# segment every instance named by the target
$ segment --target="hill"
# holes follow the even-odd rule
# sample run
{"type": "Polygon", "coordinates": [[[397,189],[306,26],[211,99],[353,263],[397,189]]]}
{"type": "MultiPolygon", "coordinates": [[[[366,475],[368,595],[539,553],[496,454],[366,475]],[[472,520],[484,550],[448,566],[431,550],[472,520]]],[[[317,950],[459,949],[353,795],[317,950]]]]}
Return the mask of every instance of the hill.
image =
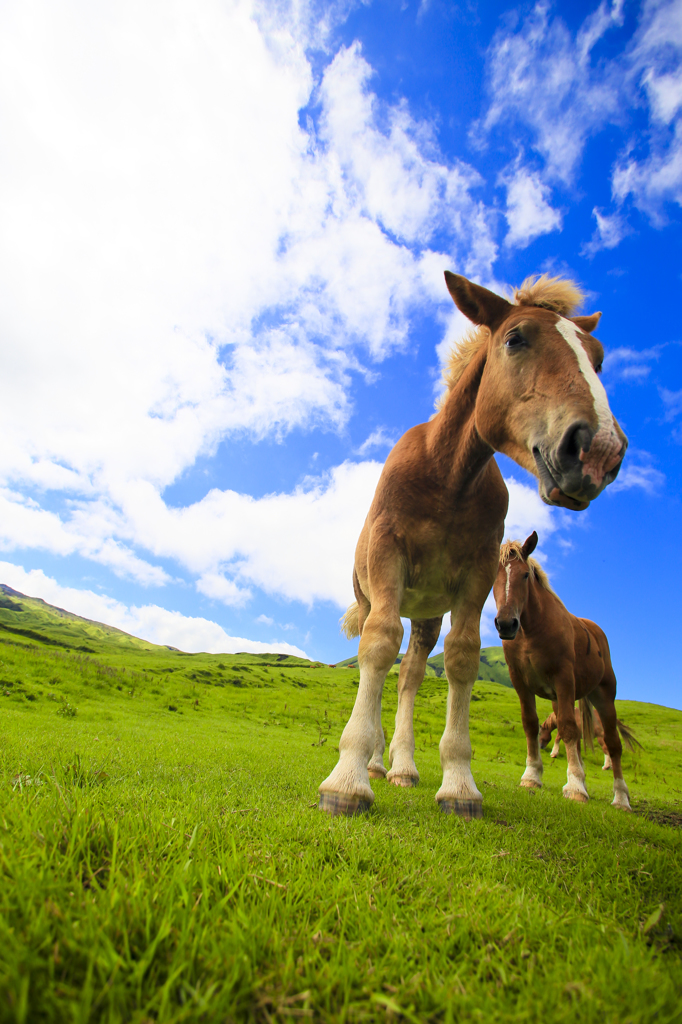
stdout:
{"type": "Polygon", "coordinates": [[[0,633],[64,650],[92,654],[114,656],[125,654],[154,655],[176,664],[184,659],[205,658],[221,661],[228,665],[247,665],[301,667],[318,666],[322,664],[286,654],[256,654],[244,653],[233,655],[188,654],[170,646],[156,645],[133,636],[115,627],[81,617],[37,598],[29,597],[0,583],[0,633]]]}
{"type": "MultiPolygon", "coordinates": [[[[491,646],[481,649],[477,681],[485,681],[499,684],[512,689],[512,685],[505,660],[502,647],[491,646]]],[[[430,657],[427,662],[425,676],[444,676],[444,653],[430,657]]],[[[358,668],[357,656],[338,662],[336,668],[358,668]]],[[[400,653],[397,658],[390,673],[397,673],[404,654],[400,653]]]]}
{"type": "MultiPolygon", "coordinates": [[[[597,753],[584,752],[590,803],[572,804],[560,795],[567,761],[544,754],[545,786],[532,795],[517,786],[527,755],[514,691],[481,680],[471,706],[472,771],[484,797],[484,819],[468,822],[442,815],[433,801],[441,779],[438,745],[445,718],[446,690],[434,666],[422,685],[415,708],[416,759],[422,778],[416,790],[401,790],[377,779],[375,807],[360,819],[331,819],[317,811],[317,787],[336,762],[338,741],[357,694],[358,668],[336,668],[278,655],[191,655],[151,644],[4,589],[0,617],[0,981],[0,1020],[50,1023],[139,1021],[159,1024],[285,1021],[297,1016],[337,1024],[363,1020],[541,1024],[547,1015],[547,990],[560,994],[553,1010],[563,1020],[663,1023],[678,1021],[682,963],[682,712],[640,703],[618,702],[618,712],[644,746],[623,758],[634,814],[610,809],[613,781],[597,753]]],[[[383,721],[389,744],[397,699],[395,687],[385,688],[383,721]]]]}

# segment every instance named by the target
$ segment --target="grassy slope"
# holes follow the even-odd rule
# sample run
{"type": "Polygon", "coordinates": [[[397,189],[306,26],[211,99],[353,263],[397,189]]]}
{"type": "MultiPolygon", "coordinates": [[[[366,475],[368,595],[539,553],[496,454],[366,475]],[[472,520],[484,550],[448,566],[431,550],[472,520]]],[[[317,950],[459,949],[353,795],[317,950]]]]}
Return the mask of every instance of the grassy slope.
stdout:
{"type": "MultiPolygon", "coordinates": [[[[682,712],[620,701],[619,714],[646,746],[635,761],[626,754],[625,771],[637,813],[628,816],[609,808],[612,782],[595,755],[586,755],[590,805],[569,804],[560,797],[566,762],[546,760],[545,788],[534,796],[518,789],[525,749],[515,694],[494,684],[477,683],[472,710],[473,771],[486,800],[484,821],[468,823],[440,815],[433,798],[440,781],[437,744],[443,726],[445,683],[435,676],[425,679],[417,704],[416,735],[421,787],[404,792],[377,781],[375,808],[360,820],[330,820],[315,809],[317,786],[336,761],[335,745],[356,694],[357,671],[205,655],[184,656],[162,648],[125,648],[95,655],[0,634],[0,1021],[277,1021],[298,1015],[324,1020],[539,1021],[633,1022],[678,1020],[682,975],[682,835],[682,787],[682,712]],[[60,714],[67,704],[79,708],[75,718],[60,714]]],[[[386,688],[384,722],[389,738],[395,707],[394,687],[386,688]]]]}

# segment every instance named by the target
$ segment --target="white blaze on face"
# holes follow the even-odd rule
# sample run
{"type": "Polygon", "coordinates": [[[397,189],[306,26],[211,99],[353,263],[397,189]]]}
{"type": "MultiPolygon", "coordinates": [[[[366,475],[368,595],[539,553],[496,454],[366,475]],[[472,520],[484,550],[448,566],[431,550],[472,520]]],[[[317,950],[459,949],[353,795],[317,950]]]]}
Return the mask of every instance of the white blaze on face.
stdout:
{"type": "Polygon", "coordinates": [[[505,592],[505,602],[509,601],[508,600],[511,580],[510,576],[511,570],[511,564],[509,561],[505,566],[506,577],[505,592]]]}
{"type": "Polygon", "coordinates": [[[604,387],[592,364],[580,338],[576,325],[566,318],[557,317],[556,328],[569,345],[577,358],[579,369],[586,381],[593,399],[594,411],[597,421],[597,431],[592,441],[589,452],[581,453],[580,457],[584,464],[584,473],[590,476],[594,484],[599,485],[604,475],[619,462],[622,443],[615,429],[614,419],[604,387]]]}

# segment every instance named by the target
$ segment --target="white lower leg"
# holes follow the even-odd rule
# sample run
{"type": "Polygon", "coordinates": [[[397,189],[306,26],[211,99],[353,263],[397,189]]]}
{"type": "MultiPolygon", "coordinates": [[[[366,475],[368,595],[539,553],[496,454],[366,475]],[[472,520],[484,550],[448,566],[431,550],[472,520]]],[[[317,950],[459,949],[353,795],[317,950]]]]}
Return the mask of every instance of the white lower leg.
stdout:
{"type": "Polygon", "coordinates": [[[383,684],[382,673],[369,668],[360,672],[359,690],[351,716],[342,734],[339,744],[339,760],[332,772],[319,787],[320,794],[337,794],[343,797],[369,804],[373,803],[374,795],[370,785],[367,766],[374,750],[376,739],[375,715],[383,684]]]}
{"type": "Polygon", "coordinates": [[[369,778],[384,778],[387,774],[383,762],[383,756],[385,748],[385,738],[381,721],[381,691],[379,691],[375,713],[375,741],[373,754],[367,766],[369,778]]]}
{"type": "Polygon", "coordinates": [[[614,778],[614,798],[612,802],[612,806],[625,810],[631,810],[629,799],[629,790],[623,778],[614,778]]]}
{"type": "Polygon", "coordinates": [[[447,722],[445,731],[440,743],[441,764],[443,769],[443,781],[435,799],[442,805],[452,804],[456,807],[461,804],[478,805],[478,812],[474,809],[471,813],[479,813],[482,802],[482,796],[476,786],[471,770],[471,745],[469,735],[469,713],[470,699],[473,686],[473,682],[469,684],[454,684],[449,685],[447,722]]]}
{"type": "Polygon", "coordinates": [[[399,694],[395,733],[390,746],[389,755],[390,770],[387,777],[389,782],[398,785],[416,785],[420,777],[414,759],[415,742],[414,737],[413,720],[416,689],[405,686],[399,694]]]}
{"type": "Polygon", "coordinates": [[[605,759],[602,768],[603,771],[612,770],[613,766],[611,756],[607,753],[605,755],[605,759]]]}
{"type": "Polygon", "coordinates": [[[535,751],[529,749],[526,761],[526,768],[520,782],[520,785],[530,789],[541,788],[542,784],[543,764],[537,743],[535,751]]]}
{"type": "Polygon", "coordinates": [[[567,776],[567,782],[563,789],[563,793],[565,797],[582,802],[586,802],[589,798],[585,785],[585,772],[577,748],[577,741],[565,741],[566,752],[568,761],[567,776]]]}
{"type": "Polygon", "coordinates": [[[558,757],[560,750],[560,742],[561,742],[560,738],[557,733],[552,750],[550,754],[550,757],[554,758],[558,757]]]}

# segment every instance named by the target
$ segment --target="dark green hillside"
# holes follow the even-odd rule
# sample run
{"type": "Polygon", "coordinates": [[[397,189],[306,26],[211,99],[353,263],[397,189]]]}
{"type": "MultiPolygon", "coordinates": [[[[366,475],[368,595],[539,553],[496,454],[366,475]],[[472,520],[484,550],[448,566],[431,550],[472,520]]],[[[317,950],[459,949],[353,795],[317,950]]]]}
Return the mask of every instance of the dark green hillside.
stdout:
{"type": "MultiPolygon", "coordinates": [[[[162,671],[182,671],[199,659],[210,662],[218,671],[238,665],[261,667],[274,666],[289,668],[319,666],[319,663],[284,654],[258,654],[242,653],[234,655],[187,654],[172,647],[152,644],[111,626],[84,618],[49,604],[38,598],[28,597],[0,583],[0,639],[14,637],[18,641],[35,642],[61,650],[93,655],[155,655],[158,660],[155,664],[162,671]]],[[[147,656],[139,664],[149,669],[152,664],[147,656]]],[[[132,664],[127,656],[125,664],[132,664]]]]}
{"type": "MultiPolygon", "coordinates": [[[[478,680],[492,682],[508,687],[512,686],[505,660],[502,647],[488,647],[481,650],[479,667],[478,680]]],[[[425,676],[442,676],[444,672],[444,656],[442,652],[428,659],[425,676]]],[[[336,668],[358,668],[357,656],[338,662],[336,668]]],[[[391,672],[397,672],[404,655],[399,653],[391,672]]]]}

